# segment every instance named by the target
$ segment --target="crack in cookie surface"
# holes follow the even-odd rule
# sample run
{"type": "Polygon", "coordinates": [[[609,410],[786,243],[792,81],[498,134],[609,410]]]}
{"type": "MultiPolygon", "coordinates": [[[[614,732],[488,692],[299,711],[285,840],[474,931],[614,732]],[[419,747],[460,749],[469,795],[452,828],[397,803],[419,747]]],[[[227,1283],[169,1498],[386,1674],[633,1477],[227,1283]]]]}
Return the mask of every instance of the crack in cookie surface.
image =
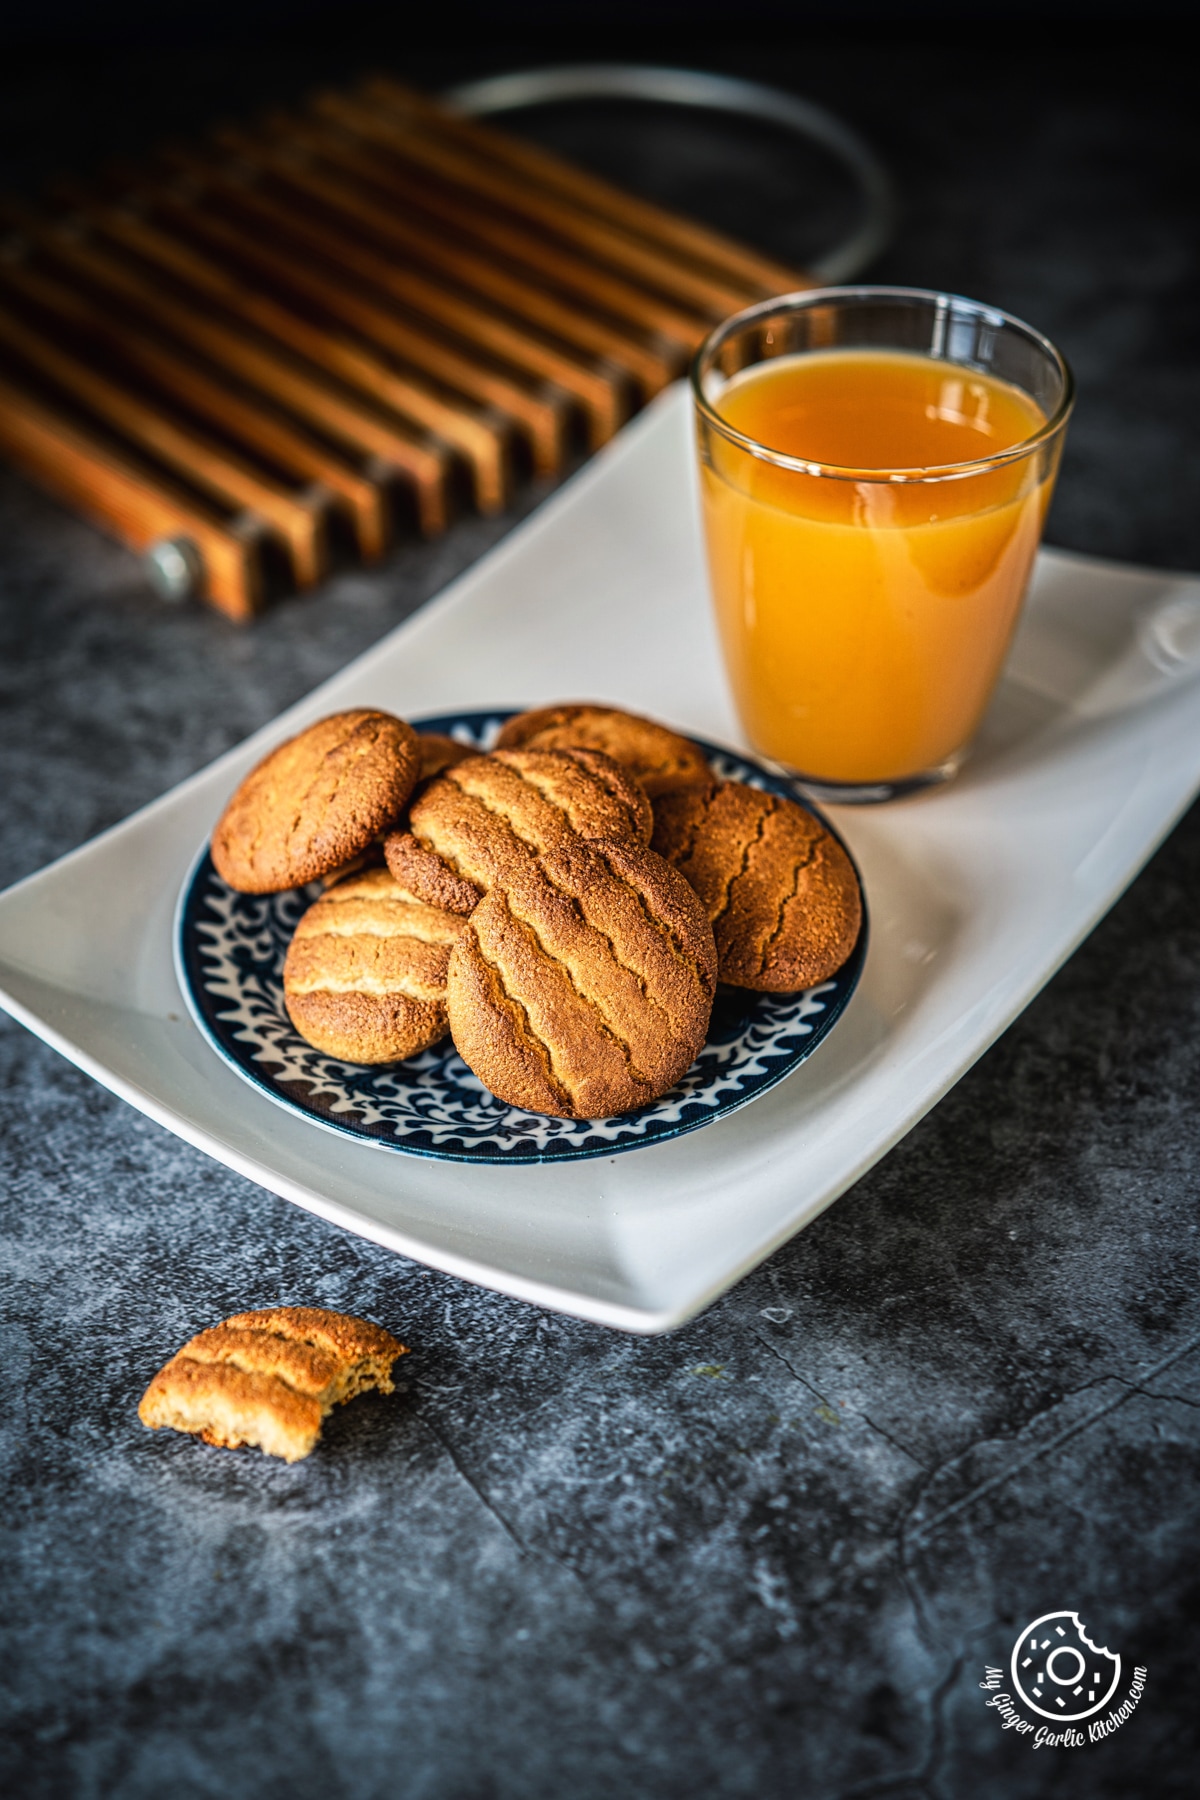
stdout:
{"type": "Polygon", "coordinates": [[[446,976],[451,948],[464,928],[464,918],[421,903],[385,869],[369,869],[328,890],[299,921],[286,956],[283,977],[285,1003],[295,1028],[313,1046],[346,1061],[367,1064],[402,1060],[440,1040],[447,1033],[446,976]]]}
{"type": "Polygon", "coordinates": [[[668,795],[658,804],[653,845],[688,878],[705,904],[714,928],[723,981],[764,991],[795,992],[820,983],[840,969],[856,943],[863,916],[857,878],[846,852],[814,816],[796,802],[736,782],[723,782],[706,791],[668,795]]]}
{"type": "Polygon", "coordinates": [[[470,919],[468,932],[451,954],[447,988],[452,1035],[463,1059],[494,1093],[516,1105],[542,1111],[503,1031],[492,1031],[486,995],[471,970],[479,958],[499,971],[507,997],[520,1003],[523,1020],[548,1057],[563,1102],[553,1109],[572,1117],[604,1117],[630,1110],[672,1087],[703,1046],[715,986],[716,950],[703,908],[682,879],[647,848],[631,840],[594,844],[571,835],[483,897],[470,919]],[[665,914],[674,931],[692,940],[682,957],[652,921],[665,914]]]}
{"type": "Polygon", "coordinates": [[[407,831],[393,834],[384,845],[390,869],[422,898],[467,912],[467,900],[511,880],[519,867],[540,858],[569,837],[646,839],[653,822],[647,800],[627,772],[599,753],[574,754],[556,751],[512,751],[468,758],[430,784],[410,809],[407,831]]]}

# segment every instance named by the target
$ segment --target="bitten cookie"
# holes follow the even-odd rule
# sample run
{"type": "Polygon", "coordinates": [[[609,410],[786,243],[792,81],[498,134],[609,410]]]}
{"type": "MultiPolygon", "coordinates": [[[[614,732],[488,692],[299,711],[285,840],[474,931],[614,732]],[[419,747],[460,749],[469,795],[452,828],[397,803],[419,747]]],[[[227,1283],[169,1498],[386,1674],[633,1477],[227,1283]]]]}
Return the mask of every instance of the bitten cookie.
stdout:
{"type": "Polygon", "coordinates": [[[862,919],[861,897],[855,871],[842,847],[806,809],[791,801],[734,781],[671,795],[656,802],[653,847],[684,875],[701,899],[714,930],[722,982],[774,993],[800,991],[828,978],[846,961],[857,939],[862,919]]]}
{"type": "Polygon", "coordinates": [[[498,1098],[530,1111],[577,1118],[609,1117],[637,1107],[669,1089],[692,1063],[705,1041],[716,983],[716,954],[711,929],[695,893],[670,865],[635,840],[588,841],[566,833],[539,858],[518,865],[478,903],[451,955],[447,983],[448,1010],[455,1047],[473,1072],[498,1098]]]}
{"type": "Polygon", "coordinates": [[[273,750],[240,784],[212,834],[212,858],[218,873],[233,889],[251,893],[278,892],[310,882],[361,855],[378,835],[395,823],[417,780],[421,764],[417,735],[407,723],[379,710],[357,709],[329,716],[273,750]]]}
{"type": "Polygon", "coordinates": [[[701,749],[687,738],[651,720],[621,710],[593,704],[577,703],[530,710],[506,722],[499,734],[496,747],[558,749],[581,747],[601,750],[630,770],[651,800],[678,788],[709,784],[712,775],[701,749]]]}
{"type": "Polygon", "coordinates": [[[153,1379],[139,1404],[139,1417],[151,1430],[166,1427],[201,1436],[208,1443],[224,1447],[252,1445],[292,1463],[310,1454],[320,1435],[321,1423],[333,1406],[372,1388],[392,1393],[391,1367],[406,1348],[379,1325],[319,1308],[285,1307],[238,1314],[192,1338],[153,1379]]]}
{"type": "Polygon", "coordinates": [[[449,1029],[444,996],[450,948],[465,926],[461,916],[419,902],[383,867],[352,875],[327,891],[300,919],[286,957],[283,976],[285,1000],[293,1024],[306,1041],[330,1055],[352,1063],[371,1064],[401,1060],[437,1042],[449,1029]]]}
{"type": "Polygon", "coordinates": [[[481,895],[567,836],[648,842],[653,820],[645,792],[626,770],[602,752],[578,751],[505,751],[468,758],[448,770],[417,797],[409,812],[409,830],[391,833],[384,842],[388,865],[398,880],[427,902],[467,914],[481,895]]]}

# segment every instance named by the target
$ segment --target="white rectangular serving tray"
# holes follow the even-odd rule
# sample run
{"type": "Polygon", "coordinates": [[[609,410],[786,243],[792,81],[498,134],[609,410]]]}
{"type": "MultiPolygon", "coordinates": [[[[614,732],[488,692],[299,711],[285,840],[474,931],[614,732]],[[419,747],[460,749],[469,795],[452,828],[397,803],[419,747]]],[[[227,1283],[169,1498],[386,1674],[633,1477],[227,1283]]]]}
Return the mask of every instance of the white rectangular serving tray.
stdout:
{"type": "Polygon", "coordinates": [[[689,1136],[604,1159],[512,1168],[432,1161],[341,1139],[276,1106],[219,1060],[190,1020],[173,972],[171,929],[180,884],[235,784],[268,747],[329,710],[369,703],[407,714],[593,697],[647,712],[714,740],[742,743],[719,662],[703,571],[686,391],[677,385],[492,553],[387,638],[253,738],[117,827],[0,895],[0,1000],[19,1020],[132,1105],[254,1182],[380,1244],[474,1282],[622,1329],[652,1334],[681,1324],[819,1214],[905,1134],[1014,1019],[1113,902],[1200,788],[1200,582],[1045,551],[1004,679],[966,769],[949,788],[902,803],[835,813],[863,871],[873,923],[861,987],[828,1042],[790,1078],[746,1109],[689,1136]]]}

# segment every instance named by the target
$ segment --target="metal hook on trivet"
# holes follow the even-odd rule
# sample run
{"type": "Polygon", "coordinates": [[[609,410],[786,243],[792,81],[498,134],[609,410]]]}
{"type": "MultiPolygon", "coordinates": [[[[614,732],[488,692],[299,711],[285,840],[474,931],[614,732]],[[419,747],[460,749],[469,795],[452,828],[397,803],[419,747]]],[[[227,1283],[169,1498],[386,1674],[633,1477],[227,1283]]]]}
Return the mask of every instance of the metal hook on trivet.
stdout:
{"type": "Polygon", "coordinates": [[[866,142],[834,115],[816,104],[765,85],[743,79],[676,68],[631,64],[578,64],[518,71],[453,87],[440,96],[446,104],[469,116],[483,117],[572,100],[626,99],[728,113],[781,127],[825,149],[848,170],[858,187],[862,214],[853,231],[810,264],[810,273],[820,285],[837,285],[852,279],[878,255],[890,240],[895,226],[896,204],[893,182],[866,142]]]}

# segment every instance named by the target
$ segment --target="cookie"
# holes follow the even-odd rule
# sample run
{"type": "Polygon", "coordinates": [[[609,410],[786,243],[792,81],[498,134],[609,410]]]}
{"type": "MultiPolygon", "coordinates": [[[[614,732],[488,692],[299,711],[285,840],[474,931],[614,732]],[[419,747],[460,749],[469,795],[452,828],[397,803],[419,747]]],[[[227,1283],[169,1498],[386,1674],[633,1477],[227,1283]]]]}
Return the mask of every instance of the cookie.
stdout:
{"type": "Polygon", "coordinates": [[[385,866],[382,838],[376,837],[363,853],[323,875],[319,880],[323,888],[328,889],[351,875],[366,869],[385,866]]]}
{"type": "Polygon", "coordinates": [[[352,1063],[373,1064],[402,1060],[439,1041],[446,1033],[445,978],[451,947],[465,925],[461,916],[420,903],[386,868],[373,868],[351,876],[329,889],[300,919],[284,962],[283,985],[289,1016],[303,1038],[327,1054],[352,1063]]]}
{"type": "Polygon", "coordinates": [[[405,888],[427,904],[461,916],[469,915],[481,896],[481,889],[461,876],[431,848],[407,830],[398,830],[388,834],[384,841],[386,862],[395,879],[405,888]]]}
{"type": "Polygon", "coordinates": [[[649,719],[617,709],[578,702],[528,711],[506,722],[498,736],[496,747],[558,749],[581,747],[600,750],[630,770],[653,802],[661,794],[683,787],[709,784],[712,774],[700,748],[685,737],[649,719]]]}
{"type": "Polygon", "coordinates": [[[226,808],[212,836],[212,858],[218,873],[234,890],[251,893],[280,892],[315,880],[362,854],[376,837],[395,823],[418,778],[421,763],[417,735],[404,721],[377,710],[356,709],[329,716],[273,750],[243,781],[226,808]]]}
{"type": "Polygon", "coordinates": [[[602,752],[582,751],[506,751],[468,758],[446,771],[419,795],[409,811],[409,830],[392,833],[384,841],[388,865],[396,878],[429,903],[468,914],[483,892],[508,879],[510,871],[529,862],[564,836],[649,841],[653,820],[645,793],[627,771],[602,752]]]}
{"type": "Polygon", "coordinates": [[[665,796],[656,803],[653,847],[684,875],[701,899],[714,930],[722,982],[769,992],[798,992],[829,978],[847,959],[857,940],[862,918],[861,896],[854,867],[836,839],[802,805],[741,783],[727,782],[665,796]]]}
{"type": "Polygon", "coordinates": [[[476,753],[469,745],[465,745],[447,734],[418,732],[418,740],[421,762],[419,779],[423,781],[431,779],[446,769],[476,753]]]}
{"type": "Polygon", "coordinates": [[[378,1325],[318,1308],[284,1307],[238,1314],[192,1338],[153,1379],[139,1403],[139,1417],[151,1430],[166,1427],[201,1436],[208,1443],[224,1447],[253,1445],[272,1455],[293,1463],[309,1454],[319,1438],[323,1420],[333,1406],[371,1388],[392,1393],[391,1367],[406,1348],[378,1325]]]}
{"type": "Polygon", "coordinates": [[[710,925],[694,892],[669,864],[634,839],[589,841],[567,832],[538,858],[513,865],[504,884],[495,886],[477,905],[450,956],[446,998],[455,1048],[479,1079],[502,1100],[530,1111],[575,1118],[609,1117],[640,1106],[675,1085],[705,1042],[716,983],[716,952],[710,925]]]}

